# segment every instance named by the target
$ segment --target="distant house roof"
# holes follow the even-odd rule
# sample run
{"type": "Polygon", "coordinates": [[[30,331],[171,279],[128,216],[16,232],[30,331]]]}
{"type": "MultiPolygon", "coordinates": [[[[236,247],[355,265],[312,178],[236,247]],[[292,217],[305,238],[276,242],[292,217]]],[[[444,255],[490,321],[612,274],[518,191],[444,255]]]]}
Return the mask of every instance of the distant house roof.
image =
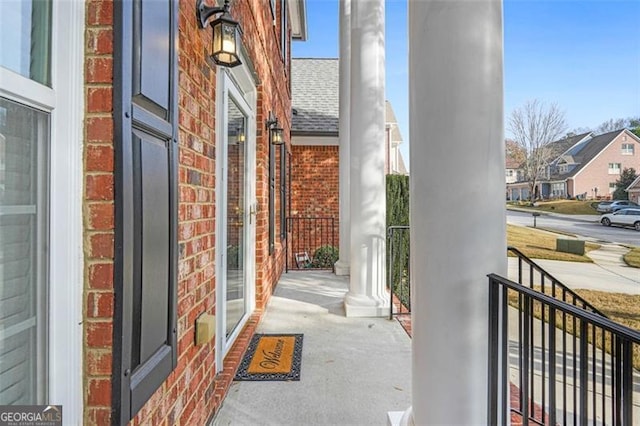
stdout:
{"type": "Polygon", "coordinates": [[[292,85],[292,106],[293,110],[291,130],[293,134],[338,135],[339,109],[339,62],[337,58],[294,58],[291,65],[292,85]]]}
{"type": "MultiPolygon", "coordinates": [[[[613,141],[625,129],[621,129],[593,137],[578,146],[576,144],[582,140],[580,139],[574,144],[575,148],[573,146],[563,152],[566,153],[571,150],[571,155],[566,155],[562,158],[566,160],[569,159],[573,160],[575,167],[566,173],[552,175],[551,179],[564,179],[572,177],[578,173],[613,141]]],[[[579,136],[585,137],[585,135],[579,135],[573,138],[577,138],[579,136]]]]}
{"type": "Polygon", "coordinates": [[[552,142],[548,145],[553,149],[553,156],[559,156],[564,154],[577,144],[592,134],[591,132],[587,132],[582,134],[569,136],[564,138],[557,141],[552,142]]]}
{"type": "Polygon", "coordinates": [[[524,151],[515,141],[509,139],[505,139],[505,169],[518,169],[522,167],[524,160],[525,156],[524,151]]]}
{"type": "Polygon", "coordinates": [[[403,156],[401,152],[399,152],[398,159],[397,169],[397,173],[403,175],[408,175],[409,173],[408,169],[406,167],[403,156]]]}
{"type": "Polygon", "coordinates": [[[629,186],[626,190],[628,192],[633,190],[634,191],[640,191],[640,174],[629,186]]]}
{"type": "Polygon", "coordinates": [[[391,142],[401,143],[403,140],[393,108],[389,100],[385,101],[385,122],[387,125],[391,125],[391,142]]]}

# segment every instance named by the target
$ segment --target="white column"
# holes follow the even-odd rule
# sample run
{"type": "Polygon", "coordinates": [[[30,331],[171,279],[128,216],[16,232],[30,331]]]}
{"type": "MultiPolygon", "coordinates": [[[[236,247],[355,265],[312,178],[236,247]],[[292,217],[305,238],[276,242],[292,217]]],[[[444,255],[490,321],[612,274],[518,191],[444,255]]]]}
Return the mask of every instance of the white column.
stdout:
{"type": "Polygon", "coordinates": [[[384,167],[385,157],[385,111],[384,5],[384,0],[351,0],[351,55],[350,92],[351,96],[350,113],[350,217],[351,236],[350,247],[350,290],[345,298],[346,316],[388,316],[389,304],[385,281],[385,220],[386,212],[384,167]]]}
{"type": "Polygon", "coordinates": [[[339,36],[340,40],[339,65],[339,225],[339,259],[335,265],[335,275],[349,275],[350,259],[350,196],[349,192],[350,170],[350,154],[349,150],[350,128],[350,61],[351,0],[340,0],[339,9],[339,36]]]}
{"type": "Polygon", "coordinates": [[[462,425],[487,424],[488,308],[488,273],[506,274],[506,236],[504,192],[502,0],[423,0],[409,3],[409,52],[411,169],[410,194],[411,205],[412,341],[412,397],[413,423],[422,425],[451,424],[462,425]]]}

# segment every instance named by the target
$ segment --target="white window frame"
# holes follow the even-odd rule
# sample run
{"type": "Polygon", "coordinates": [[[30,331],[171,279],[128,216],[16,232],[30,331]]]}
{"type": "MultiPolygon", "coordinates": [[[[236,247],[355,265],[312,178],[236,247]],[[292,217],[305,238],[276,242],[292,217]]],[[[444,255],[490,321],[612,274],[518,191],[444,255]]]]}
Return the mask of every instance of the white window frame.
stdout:
{"type": "Polygon", "coordinates": [[[608,163],[608,174],[612,174],[619,175],[621,172],[621,163],[608,163]]]}
{"type": "Polygon", "coordinates": [[[624,155],[634,155],[635,148],[633,144],[634,143],[623,143],[622,145],[621,154],[624,155]]]}
{"type": "Polygon", "coordinates": [[[609,194],[611,194],[615,192],[616,188],[616,182],[609,182],[608,189],[609,187],[609,194]]]}
{"type": "Polygon", "coordinates": [[[48,354],[48,404],[64,405],[64,424],[81,424],[83,417],[83,326],[82,296],[83,292],[83,228],[82,211],[83,177],[83,123],[84,101],[83,96],[84,26],[85,6],[83,2],[52,2],[52,88],[47,87],[0,66],[0,96],[50,114],[49,157],[49,253],[48,311],[49,315],[48,354]]]}

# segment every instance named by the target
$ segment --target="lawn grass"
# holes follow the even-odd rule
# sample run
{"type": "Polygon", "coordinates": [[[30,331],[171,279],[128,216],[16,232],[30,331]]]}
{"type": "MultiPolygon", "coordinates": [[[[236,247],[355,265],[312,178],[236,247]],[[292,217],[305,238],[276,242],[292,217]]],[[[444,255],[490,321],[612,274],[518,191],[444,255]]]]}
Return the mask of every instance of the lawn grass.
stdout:
{"type": "MultiPolygon", "coordinates": [[[[542,259],[591,263],[593,262],[589,257],[568,253],[556,252],[556,242],[558,235],[550,232],[507,224],[507,245],[516,247],[527,256],[534,259],[542,259]]],[[[585,250],[587,252],[599,248],[599,245],[592,243],[585,243],[585,250]]]]}
{"type": "Polygon", "coordinates": [[[535,207],[525,204],[518,206],[521,207],[525,207],[532,210],[557,213],[571,215],[596,215],[600,214],[596,210],[597,202],[591,201],[565,200],[553,200],[555,201],[536,202],[537,206],[535,207]]]}
{"type": "Polygon", "coordinates": [[[591,290],[584,290],[578,289],[574,291],[588,301],[612,320],[640,332],[640,295],[634,295],[618,293],[614,293],[591,290]]]}
{"type": "MultiPolygon", "coordinates": [[[[635,295],[589,290],[576,289],[575,292],[614,322],[623,325],[636,331],[640,331],[640,295],[635,295]]],[[[595,346],[606,351],[608,353],[612,353],[612,341],[610,332],[603,335],[602,329],[596,327],[595,334],[595,346]]],[[[633,364],[636,369],[640,368],[640,346],[633,344],[633,364]]],[[[567,320],[564,329],[568,334],[580,336],[580,329],[575,329],[573,321],[567,320]]],[[[509,304],[514,308],[518,309],[518,297],[516,291],[509,291],[509,304]]],[[[532,306],[534,318],[542,319],[542,305],[534,302],[532,306]]],[[[556,311],[556,326],[562,330],[563,318],[562,312],[556,311]]],[[[545,322],[549,322],[551,313],[547,306],[544,310],[545,322]]],[[[591,331],[587,335],[587,341],[594,344],[594,337],[591,331]]],[[[551,297],[551,290],[548,286],[544,292],[551,297]]],[[[541,292],[540,286],[533,286],[536,291],[541,292]]],[[[556,293],[556,298],[561,300],[561,296],[556,293]]]]}
{"type": "Polygon", "coordinates": [[[640,268],[640,247],[636,247],[631,249],[631,251],[624,255],[623,259],[627,264],[628,265],[632,267],[640,268]]]}

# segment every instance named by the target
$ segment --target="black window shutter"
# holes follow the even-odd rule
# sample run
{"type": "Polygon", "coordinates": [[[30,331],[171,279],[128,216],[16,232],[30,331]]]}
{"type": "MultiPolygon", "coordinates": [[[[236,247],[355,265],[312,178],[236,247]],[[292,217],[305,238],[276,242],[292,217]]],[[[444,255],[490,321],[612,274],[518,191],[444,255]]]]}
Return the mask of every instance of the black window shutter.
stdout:
{"type": "Polygon", "coordinates": [[[282,143],[280,153],[280,236],[281,240],[286,239],[286,207],[287,179],[286,173],[287,171],[286,165],[287,161],[287,154],[286,145],[282,143]]]}
{"type": "Polygon", "coordinates": [[[114,113],[116,166],[115,171],[116,191],[115,210],[116,214],[115,293],[112,420],[114,424],[126,424],[139,410],[173,370],[177,362],[176,303],[177,291],[177,145],[178,123],[177,90],[177,28],[178,6],[176,0],[136,0],[114,2],[114,113]]]}
{"type": "Polygon", "coordinates": [[[275,150],[274,146],[269,139],[269,195],[268,203],[269,215],[269,254],[272,254],[275,248],[275,150]]]}

